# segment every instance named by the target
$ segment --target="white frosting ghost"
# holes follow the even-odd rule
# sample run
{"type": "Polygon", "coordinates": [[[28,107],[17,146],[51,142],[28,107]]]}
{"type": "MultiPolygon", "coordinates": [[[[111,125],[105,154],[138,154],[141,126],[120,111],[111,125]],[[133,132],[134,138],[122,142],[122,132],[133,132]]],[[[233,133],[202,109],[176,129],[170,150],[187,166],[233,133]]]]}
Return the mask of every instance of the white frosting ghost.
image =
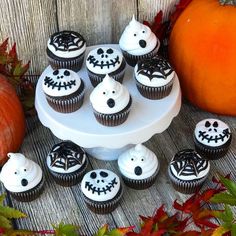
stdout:
{"type": "Polygon", "coordinates": [[[52,70],[47,74],[42,82],[43,84],[42,86],[45,93],[50,96],[57,97],[66,96],[71,94],[77,91],[81,85],[81,80],[78,74],[75,72],[71,70],[67,69],[59,69],[55,70],[52,70]]]}
{"type": "Polygon", "coordinates": [[[106,74],[111,73],[117,70],[121,65],[123,58],[123,56],[121,52],[113,48],[109,47],[100,47],[90,51],[90,52],[87,57],[86,63],[86,67],[92,72],[98,74],[106,74]]]}
{"type": "Polygon", "coordinates": [[[133,15],[132,19],[126,27],[120,38],[119,43],[120,48],[124,51],[127,51],[129,54],[134,55],[143,55],[148,53],[152,51],[156,46],[159,48],[160,44],[159,40],[151,30],[149,27],[137,21],[133,15]]]}
{"type": "Polygon", "coordinates": [[[86,174],[83,178],[81,184],[81,189],[84,195],[88,198],[92,200],[101,202],[113,199],[117,194],[119,192],[120,186],[120,180],[118,176],[113,172],[109,170],[105,169],[96,169],[98,170],[93,170],[87,173],[86,174]]]}
{"type": "Polygon", "coordinates": [[[19,153],[8,153],[9,160],[8,160],[2,168],[0,175],[0,179],[4,185],[6,189],[12,192],[23,192],[31,189],[38,185],[42,179],[42,171],[39,165],[33,161],[29,159],[26,158],[23,154],[19,153]]]}
{"type": "Polygon", "coordinates": [[[158,160],[155,154],[150,150],[143,145],[141,144],[137,144],[136,146],[128,150],[121,154],[118,158],[118,164],[120,171],[124,176],[128,178],[137,180],[149,178],[150,177],[159,169],[159,165],[158,160]]]}
{"type": "Polygon", "coordinates": [[[90,100],[92,105],[94,109],[95,110],[101,113],[108,114],[113,114],[118,112],[124,109],[128,104],[130,100],[130,95],[126,87],[120,83],[110,77],[110,76],[106,75],[101,83],[98,84],[93,90],[90,96],[90,100]]]}
{"type": "Polygon", "coordinates": [[[194,131],[195,139],[196,137],[197,141],[205,145],[213,147],[218,147],[226,143],[231,137],[231,132],[228,125],[222,121],[217,119],[205,119],[197,123],[197,124],[194,131]]]}

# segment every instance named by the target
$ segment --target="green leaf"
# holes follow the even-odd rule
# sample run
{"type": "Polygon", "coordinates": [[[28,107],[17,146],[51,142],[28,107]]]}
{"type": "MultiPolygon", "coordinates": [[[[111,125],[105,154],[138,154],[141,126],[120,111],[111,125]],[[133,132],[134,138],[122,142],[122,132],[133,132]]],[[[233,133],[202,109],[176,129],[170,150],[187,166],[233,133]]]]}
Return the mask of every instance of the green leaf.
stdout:
{"type": "Polygon", "coordinates": [[[3,202],[6,197],[6,194],[1,194],[0,197],[0,205],[3,205],[3,202]]]}
{"type": "Polygon", "coordinates": [[[13,228],[12,227],[12,225],[10,220],[9,220],[5,217],[0,215],[0,227],[7,229],[13,228]]]}
{"type": "Polygon", "coordinates": [[[236,224],[232,224],[231,231],[231,235],[236,235],[236,224]]]}
{"type": "Polygon", "coordinates": [[[230,230],[232,226],[232,223],[234,219],[233,213],[231,209],[228,205],[225,205],[225,210],[220,212],[219,210],[218,212],[215,216],[219,219],[223,221],[223,225],[222,226],[226,229],[230,230]]]}
{"type": "Polygon", "coordinates": [[[236,184],[233,180],[226,178],[222,176],[220,176],[220,180],[227,189],[235,198],[236,200],[236,184]]]}
{"type": "Polygon", "coordinates": [[[60,223],[58,226],[52,225],[55,230],[55,235],[58,236],[77,236],[79,235],[77,231],[79,227],[71,224],[68,224],[60,223]]]}
{"type": "Polygon", "coordinates": [[[105,234],[106,232],[107,234],[108,226],[106,223],[103,227],[101,227],[95,235],[96,236],[104,236],[105,234]]]}
{"type": "Polygon", "coordinates": [[[232,195],[228,193],[219,193],[215,195],[210,199],[210,202],[215,203],[222,203],[227,204],[233,206],[235,206],[236,204],[236,198],[232,195]]]}
{"type": "Polygon", "coordinates": [[[0,215],[10,219],[15,218],[21,218],[26,217],[26,215],[20,211],[10,207],[6,206],[0,206],[0,215]]]}

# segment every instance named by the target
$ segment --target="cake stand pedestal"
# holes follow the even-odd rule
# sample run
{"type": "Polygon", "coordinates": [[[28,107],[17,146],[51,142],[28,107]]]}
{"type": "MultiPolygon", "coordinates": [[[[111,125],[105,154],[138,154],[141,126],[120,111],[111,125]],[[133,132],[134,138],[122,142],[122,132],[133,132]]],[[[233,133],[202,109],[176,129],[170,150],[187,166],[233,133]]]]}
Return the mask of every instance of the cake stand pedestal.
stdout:
{"type": "MultiPolygon", "coordinates": [[[[35,100],[35,105],[40,122],[51,130],[54,135],[63,140],[69,140],[77,144],[85,149],[87,153],[96,158],[103,160],[116,160],[121,152],[122,152],[134,145],[148,140],[155,134],[160,133],[168,128],[172,120],[179,112],[181,105],[181,94],[179,82],[177,76],[174,78],[174,82],[172,90],[169,96],[160,100],[150,100],[141,96],[136,87],[133,77],[133,68],[127,65],[123,83],[128,89],[132,97],[133,102],[131,108],[128,118],[123,124],[115,127],[107,127],[98,123],[94,117],[92,107],[89,100],[89,96],[93,88],[89,80],[84,63],[83,67],[78,73],[85,83],[86,88],[84,100],[82,107],[78,110],[72,113],[65,113],[65,114],[54,111],[48,104],[42,88],[43,79],[52,68],[49,65],[44,71],[37,82],[35,100]]],[[[87,47],[85,59],[89,51],[98,46],[87,47]]],[[[119,49],[118,45],[99,45],[101,46],[107,46],[119,49]]]]}

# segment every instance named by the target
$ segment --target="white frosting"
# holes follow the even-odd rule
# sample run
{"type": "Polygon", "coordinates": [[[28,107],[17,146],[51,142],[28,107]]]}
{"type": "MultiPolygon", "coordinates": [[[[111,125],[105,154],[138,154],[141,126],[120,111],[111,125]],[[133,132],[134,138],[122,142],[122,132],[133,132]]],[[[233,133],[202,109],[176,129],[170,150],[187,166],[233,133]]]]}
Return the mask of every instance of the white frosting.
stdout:
{"type": "Polygon", "coordinates": [[[228,125],[222,121],[217,119],[205,119],[196,124],[194,134],[196,139],[201,143],[208,146],[212,147],[216,147],[220,146],[224,144],[229,140],[231,136],[231,132],[228,125]]]}
{"type": "Polygon", "coordinates": [[[152,51],[156,46],[156,44],[158,48],[160,46],[160,42],[159,40],[151,30],[149,27],[135,20],[134,15],[132,19],[126,27],[120,38],[119,43],[120,48],[124,51],[127,51],[129,54],[134,55],[143,55],[148,53],[152,51]]]}
{"type": "Polygon", "coordinates": [[[93,90],[90,96],[90,100],[94,109],[95,110],[101,113],[108,114],[113,114],[118,112],[124,109],[128,104],[130,99],[130,95],[126,87],[120,83],[111,78],[110,76],[106,75],[101,83],[98,84],[93,90]],[[111,103],[113,105],[108,105],[111,103]]]}
{"type": "Polygon", "coordinates": [[[113,48],[107,47],[100,47],[91,51],[88,55],[86,62],[86,67],[92,72],[98,74],[106,74],[111,73],[117,70],[121,65],[123,58],[122,53],[119,51],[113,48]]]}
{"type": "Polygon", "coordinates": [[[121,173],[126,177],[132,179],[138,180],[145,179],[150,177],[156,172],[159,167],[158,165],[159,165],[156,155],[150,150],[141,144],[137,144],[136,146],[126,151],[119,156],[118,161],[118,165],[121,173]]]}
{"type": "Polygon", "coordinates": [[[87,173],[86,174],[83,178],[81,184],[81,189],[84,195],[88,198],[92,200],[101,202],[113,199],[117,194],[119,192],[120,186],[120,180],[118,176],[113,172],[109,170],[105,169],[96,169],[98,170],[93,170],[87,173]]]}
{"type": "Polygon", "coordinates": [[[137,81],[146,86],[153,87],[159,87],[163,86],[167,84],[174,78],[175,74],[175,72],[170,65],[166,60],[158,57],[152,57],[154,58],[150,59],[143,60],[137,63],[134,69],[134,74],[137,81]]]}
{"type": "Polygon", "coordinates": [[[79,34],[75,32],[71,31],[64,31],[53,34],[48,41],[47,46],[48,50],[52,52],[55,55],[62,58],[72,58],[76,57],[80,55],[85,51],[86,47],[86,43],[82,36],[79,34]]]}
{"type": "Polygon", "coordinates": [[[39,165],[33,161],[26,158],[23,154],[19,153],[8,153],[9,160],[8,160],[2,168],[0,175],[0,179],[4,185],[6,189],[12,192],[23,192],[31,189],[38,185],[42,179],[42,171],[39,165]]]}
{"type": "Polygon", "coordinates": [[[60,69],[53,71],[53,70],[46,76],[42,82],[43,84],[42,86],[45,93],[50,96],[57,97],[70,95],[78,90],[81,84],[81,80],[78,74],[75,72],[71,70],[67,69],[60,69]]]}

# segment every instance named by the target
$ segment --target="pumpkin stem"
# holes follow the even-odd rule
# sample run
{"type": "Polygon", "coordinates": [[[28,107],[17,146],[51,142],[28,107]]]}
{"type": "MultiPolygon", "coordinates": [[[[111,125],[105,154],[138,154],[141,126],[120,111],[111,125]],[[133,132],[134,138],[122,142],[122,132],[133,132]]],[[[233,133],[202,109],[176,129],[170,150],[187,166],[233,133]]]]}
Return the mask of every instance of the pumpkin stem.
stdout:
{"type": "Polygon", "coordinates": [[[236,0],[219,0],[220,4],[223,5],[229,5],[236,6],[236,0]]]}

